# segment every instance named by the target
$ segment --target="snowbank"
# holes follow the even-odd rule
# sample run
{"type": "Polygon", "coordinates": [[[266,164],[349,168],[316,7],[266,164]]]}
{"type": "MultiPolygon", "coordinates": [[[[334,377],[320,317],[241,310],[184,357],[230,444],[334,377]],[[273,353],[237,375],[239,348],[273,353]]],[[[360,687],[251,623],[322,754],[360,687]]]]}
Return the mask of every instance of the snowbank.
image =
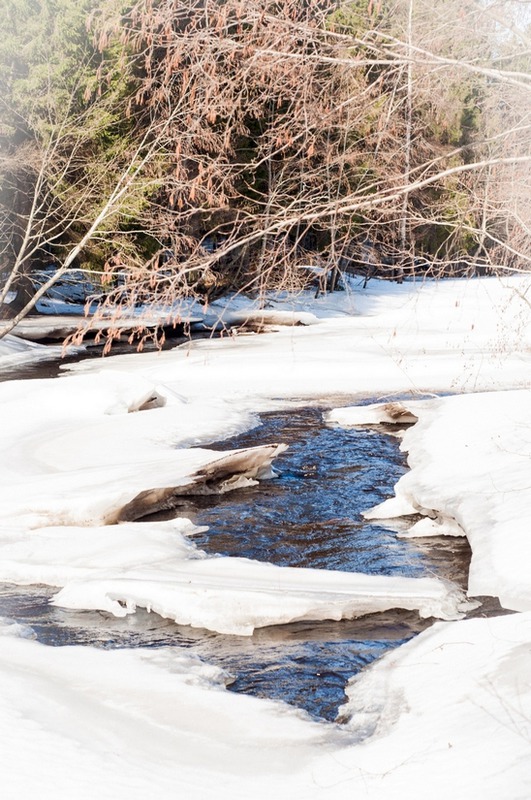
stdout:
{"type": "Polygon", "coordinates": [[[459,618],[467,606],[459,589],[434,578],[415,579],[402,577],[372,576],[334,571],[280,567],[239,558],[209,557],[185,538],[201,529],[182,519],[169,522],[136,523],[90,528],[57,527],[30,531],[22,538],[14,536],[12,529],[0,532],[0,580],[7,582],[45,584],[64,587],[53,599],[53,604],[68,608],[104,610],[121,617],[141,606],[173,621],[227,634],[250,635],[255,628],[301,620],[343,619],[395,608],[418,610],[422,617],[459,618]]]}
{"type": "Polygon", "coordinates": [[[523,800],[529,796],[529,761],[531,754],[531,613],[505,617],[441,623],[385,657],[351,684],[344,713],[351,718],[346,727],[318,724],[285,705],[223,691],[224,673],[175,648],[102,651],[91,647],[46,647],[24,637],[18,625],[0,627],[0,712],[2,796],[7,800],[29,797],[92,800],[95,795],[106,800],[185,797],[189,800],[213,800],[219,798],[269,800],[336,800],[340,796],[384,800],[429,796],[437,800],[453,797],[523,800]]]}
{"type": "Polygon", "coordinates": [[[277,796],[295,798],[301,784],[311,789],[312,782],[304,777],[315,754],[325,752],[348,737],[308,720],[303,715],[275,703],[223,692],[224,673],[175,648],[106,651],[88,647],[46,647],[19,635],[24,632],[4,625],[0,637],[0,716],[2,787],[3,800],[26,798],[93,800],[94,796],[108,800],[182,797],[191,800],[221,797],[241,798],[277,796]]]}
{"type": "MultiPolygon", "coordinates": [[[[222,402],[209,405],[207,418],[203,418],[204,408],[191,406],[170,390],[155,386],[141,377],[106,371],[98,376],[80,376],[66,380],[14,381],[0,385],[0,417],[6,421],[0,435],[3,457],[0,467],[0,519],[32,528],[47,525],[98,525],[115,521],[122,510],[142,492],[151,489],[183,488],[195,481],[194,474],[220,458],[220,453],[202,449],[186,450],[175,446],[187,440],[194,443],[208,437],[217,438],[229,431],[237,431],[250,424],[250,416],[234,412],[222,402]]],[[[271,461],[267,452],[264,461],[271,461]]]]}
{"type": "Polygon", "coordinates": [[[348,787],[349,767],[362,769],[368,797],[404,798],[421,796],[420,787],[433,798],[463,797],[491,800],[529,798],[531,743],[531,613],[496,618],[469,620],[453,624],[439,623],[412,641],[386,656],[369,670],[356,677],[347,691],[349,700],[344,709],[351,731],[365,741],[339,759],[344,767],[342,777],[348,787]]]}
{"type": "MultiPolygon", "coordinates": [[[[62,353],[62,347],[58,346],[50,347],[31,342],[26,341],[12,334],[8,334],[0,340],[0,370],[4,371],[22,364],[44,360],[59,358],[62,353]]],[[[77,352],[81,349],[77,347],[77,352]]]]}
{"type": "MultiPolygon", "coordinates": [[[[162,353],[117,356],[102,363],[84,362],[74,366],[75,371],[94,372],[100,369],[133,371],[156,383],[162,382],[197,402],[215,396],[256,411],[279,407],[280,400],[309,400],[336,395],[381,396],[389,393],[454,392],[522,388],[528,385],[531,362],[531,329],[528,306],[522,297],[531,279],[525,276],[517,278],[394,284],[372,280],[364,291],[357,283],[351,290],[315,299],[309,292],[290,299],[270,300],[270,308],[311,313],[320,320],[318,324],[286,327],[258,336],[243,335],[196,341],[162,353]]],[[[214,319],[223,319],[226,308],[220,301],[208,309],[214,319]]],[[[249,313],[254,307],[240,297],[238,311],[249,313]]]]}
{"type": "MultiPolygon", "coordinates": [[[[410,469],[395,485],[395,496],[365,514],[367,519],[384,519],[419,513],[435,519],[415,524],[408,535],[465,534],[473,550],[469,578],[469,595],[496,595],[505,608],[523,611],[531,609],[531,582],[529,578],[531,556],[531,390],[455,396],[430,400],[402,402],[403,410],[419,421],[404,434],[401,447],[407,452],[410,469]]],[[[393,421],[387,404],[337,409],[326,416],[329,421],[345,425],[393,421]]]]}
{"type": "MultiPolygon", "coordinates": [[[[385,406],[385,418],[419,418],[403,439],[413,468],[398,484],[397,496],[374,514],[427,513],[421,531],[465,532],[474,548],[470,591],[498,594],[509,608],[529,608],[530,596],[526,568],[529,562],[529,391],[530,338],[529,307],[522,298],[530,279],[523,278],[393,284],[371,281],[366,289],[313,299],[303,293],[287,307],[282,297],[270,301],[269,309],[314,314],[319,323],[266,333],[200,341],[159,354],[124,356],[78,365],[76,374],[53,381],[14,382],[0,385],[0,541],[3,576],[22,583],[40,579],[64,587],[55,602],[127,613],[139,604],[178,618],[220,629],[230,614],[237,629],[310,615],[354,613],[355,603],[380,603],[383,591],[372,582],[368,589],[359,576],[287,570],[235,559],[205,558],[185,537],[194,531],[187,523],[105,525],[146,492],[168,501],[177,489],[214,470],[226,481],[224,455],[190,447],[236,433],[256,423],[255,412],[342,395],[352,398],[401,393],[479,391],[486,393],[385,406]]],[[[23,637],[24,631],[7,629],[0,638],[0,713],[2,788],[6,800],[35,796],[45,798],[175,798],[176,792],[191,800],[236,799],[335,800],[342,794],[381,799],[424,796],[515,800],[529,797],[531,614],[441,624],[389,655],[349,688],[348,727],[318,725],[283,705],[229,694],[221,687],[225,676],[178,650],[100,651],[88,647],[49,648],[23,637]]],[[[438,584],[417,583],[392,589],[426,614],[450,599],[438,584]]],[[[382,410],[365,408],[364,413],[377,423],[382,410]]],[[[235,310],[247,313],[252,306],[243,299],[235,310]]],[[[386,584],[382,597],[386,603],[393,592],[386,584]]],[[[219,317],[223,303],[210,310],[219,317]]]]}

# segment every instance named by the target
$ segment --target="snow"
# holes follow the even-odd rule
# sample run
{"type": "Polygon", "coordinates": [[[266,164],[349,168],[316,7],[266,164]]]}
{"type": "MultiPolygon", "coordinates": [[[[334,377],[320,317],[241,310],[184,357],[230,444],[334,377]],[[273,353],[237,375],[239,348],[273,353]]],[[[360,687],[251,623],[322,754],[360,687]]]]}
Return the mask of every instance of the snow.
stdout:
{"type": "MultiPolygon", "coordinates": [[[[11,368],[20,366],[21,364],[51,359],[60,357],[62,353],[62,347],[48,347],[33,342],[29,342],[11,334],[7,334],[4,338],[0,339],[0,369],[3,371],[11,368]]],[[[82,348],[77,348],[78,351],[82,348]]]]}
{"type": "Polygon", "coordinates": [[[270,701],[223,692],[224,674],[173,648],[105,651],[89,647],[45,647],[6,626],[0,639],[0,717],[3,796],[7,800],[37,796],[44,798],[132,798],[185,796],[189,800],[202,800],[220,797],[265,800],[273,795],[281,800],[334,800],[343,793],[375,800],[424,796],[427,791],[436,800],[452,796],[492,800],[529,798],[529,764],[531,721],[531,613],[439,624],[381,660],[351,685],[345,713],[353,716],[345,728],[313,722],[300,713],[270,701]]]}
{"type": "Polygon", "coordinates": [[[38,529],[27,533],[23,540],[14,537],[12,530],[0,532],[0,580],[7,582],[45,584],[64,587],[53,599],[53,604],[67,608],[104,610],[119,617],[134,612],[137,606],[146,608],[174,621],[226,634],[251,635],[256,627],[306,620],[351,618],[394,608],[418,610],[422,617],[458,618],[467,607],[461,592],[434,578],[413,579],[404,577],[372,576],[323,570],[284,568],[240,558],[209,557],[184,538],[199,530],[186,519],[168,522],[132,523],[115,526],[80,528],[63,526],[38,529]]]}
{"type": "Polygon", "coordinates": [[[313,313],[302,311],[289,311],[270,309],[244,309],[237,311],[224,309],[217,318],[212,319],[212,308],[207,318],[211,325],[227,327],[237,326],[263,328],[271,329],[272,327],[302,325],[308,326],[318,323],[318,319],[313,313]]]}
{"type": "MultiPolygon", "coordinates": [[[[361,674],[349,687],[345,726],[319,724],[282,704],[234,695],[223,688],[226,676],[177,649],[103,651],[88,647],[49,648],[37,643],[21,627],[5,625],[0,636],[0,714],[3,795],[7,798],[170,798],[178,792],[190,800],[276,797],[303,800],[334,800],[343,793],[372,798],[432,797],[525,798],[530,796],[531,721],[531,593],[526,573],[530,552],[530,313],[525,298],[529,277],[462,281],[350,284],[347,291],[331,296],[270,297],[266,309],[276,329],[259,335],[232,333],[219,339],[196,341],[162,353],[125,356],[80,363],[69,375],[50,381],[11,381],[0,385],[0,578],[23,584],[38,581],[59,587],[54,603],[124,615],[139,606],[187,623],[247,634],[255,625],[366,613],[383,601],[443,616],[456,617],[462,600],[451,587],[431,579],[382,579],[345,573],[281,568],[240,559],[207,557],[193,545],[194,527],[184,519],[165,523],[116,522],[128,507],[168,501],[181,490],[203,491],[216,474],[218,492],[268,473],[276,450],[213,452],[207,443],[257,425],[256,413],[308,402],[356,406],[336,410],[326,417],[331,425],[419,419],[402,438],[411,469],[396,485],[395,495],[368,517],[422,513],[423,519],[399,535],[466,534],[473,549],[469,594],[496,596],[516,614],[439,623],[361,674]],[[357,402],[378,395],[383,401],[369,408],[357,402]]],[[[204,319],[264,319],[263,310],[243,297],[207,308],[204,319]]]]}
{"type": "MultiPolygon", "coordinates": [[[[96,317],[85,317],[82,311],[76,313],[71,308],[69,313],[63,309],[61,313],[55,312],[41,313],[36,316],[26,317],[15,327],[14,331],[19,338],[35,341],[50,339],[61,341],[70,336],[74,336],[80,331],[84,331],[89,335],[95,335],[99,334],[105,336],[108,331],[121,332],[128,335],[133,331],[138,328],[140,312],[136,315],[132,313],[127,315],[120,314],[96,317]]],[[[201,321],[200,317],[194,318],[176,319],[167,312],[150,314],[146,312],[142,317],[142,322],[145,328],[156,328],[160,326],[171,326],[175,323],[185,324],[189,325],[201,321]]]]}
{"type": "Polygon", "coordinates": [[[305,719],[302,714],[279,708],[277,703],[227,693],[220,688],[225,676],[218,669],[202,664],[199,660],[172,649],[103,651],[88,647],[49,648],[28,639],[14,636],[8,628],[0,639],[0,671],[2,686],[0,705],[2,796],[7,800],[24,797],[63,798],[137,798],[182,796],[191,799],[223,796],[241,798],[251,795],[265,798],[272,789],[288,798],[290,789],[296,792],[302,774],[304,785],[312,786],[304,776],[314,754],[331,749],[332,743],[344,741],[345,736],[305,719]]]}
{"type": "MultiPolygon", "coordinates": [[[[287,310],[311,312],[321,322],[307,326],[286,327],[257,337],[245,335],[199,340],[168,351],[153,354],[117,356],[101,364],[82,362],[75,367],[76,371],[91,372],[101,369],[133,371],[155,382],[165,382],[192,400],[203,402],[208,396],[226,399],[236,405],[257,411],[279,407],[279,400],[312,400],[338,395],[367,397],[408,392],[461,392],[527,387],[529,380],[531,333],[528,304],[522,299],[528,279],[492,279],[394,284],[371,282],[365,291],[355,284],[351,291],[338,293],[338,299],[302,293],[292,300],[287,310]]],[[[208,310],[216,317],[224,312],[219,303],[208,310]]],[[[272,308],[286,303],[284,296],[269,303],[272,308]]],[[[253,307],[240,297],[238,311],[253,307]]]]}
{"type": "Polygon", "coordinates": [[[33,528],[43,525],[96,525],[114,521],[119,512],[143,490],[189,484],[193,472],[220,458],[219,453],[200,449],[191,451],[176,448],[175,444],[186,439],[199,440],[190,433],[201,425],[202,437],[217,438],[229,431],[239,431],[249,420],[248,416],[233,413],[222,404],[210,405],[208,417],[201,424],[201,413],[169,390],[162,394],[156,386],[137,376],[130,377],[110,371],[98,376],[80,376],[68,380],[14,381],[2,385],[0,393],[0,415],[10,423],[2,431],[3,462],[0,466],[1,491],[0,518],[33,528]]]}
{"type": "MultiPolygon", "coordinates": [[[[407,452],[410,469],[395,485],[395,496],[365,513],[367,519],[384,519],[419,513],[434,518],[416,523],[406,535],[466,535],[472,548],[468,591],[471,596],[497,596],[505,608],[521,611],[531,610],[531,588],[528,565],[531,560],[531,541],[529,534],[531,523],[531,390],[520,390],[455,396],[430,400],[402,402],[402,406],[420,420],[404,434],[401,447],[407,452]]],[[[347,425],[390,420],[387,406],[377,404],[372,406],[337,409],[327,416],[330,421],[347,425]]]]}
{"type": "Polygon", "coordinates": [[[453,624],[439,623],[414,640],[388,655],[372,668],[353,679],[348,690],[349,699],[343,711],[350,719],[349,728],[364,740],[362,746],[350,751],[344,763],[366,770],[368,786],[377,785],[375,796],[400,797],[417,796],[410,790],[428,780],[430,797],[527,798],[531,787],[529,764],[531,733],[531,615],[527,613],[489,619],[475,619],[453,624]]]}
{"type": "MultiPolygon", "coordinates": [[[[12,381],[0,393],[0,413],[12,422],[3,435],[4,462],[0,466],[2,497],[0,508],[0,580],[64,586],[54,602],[67,607],[106,610],[119,615],[140,605],[179,622],[222,632],[250,635],[256,627],[305,619],[341,619],[396,607],[418,609],[423,616],[458,617],[462,598],[455,588],[435,579],[426,580],[360,576],[315,570],[291,570],[239,559],[204,558],[184,541],[173,523],[111,524],[121,520],[130,520],[167,506],[174,496],[184,493],[225,492],[269,476],[271,461],[284,446],[272,445],[222,453],[201,448],[189,449],[175,445],[188,437],[192,426],[214,435],[230,430],[231,418],[224,406],[200,411],[192,404],[139,376],[110,371],[95,375],[77,375],[66,380],[12,381]],[[36,406],[40,410],[36,421],[31,413],[36,406]]],[[[240,419],[231,429],[243,425],[240,419]]]]}

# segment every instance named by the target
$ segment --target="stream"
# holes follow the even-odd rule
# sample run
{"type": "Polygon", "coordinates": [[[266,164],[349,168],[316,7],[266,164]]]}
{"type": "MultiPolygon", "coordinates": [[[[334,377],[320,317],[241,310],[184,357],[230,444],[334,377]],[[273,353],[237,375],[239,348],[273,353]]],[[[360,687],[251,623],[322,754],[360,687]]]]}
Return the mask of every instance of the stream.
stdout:
{"type": "MultiPolygon", "coordinates": [[[[359,514],[392,494],[394,483],[408,469],[392,426],[386,430],[366,428],[345,430],[324,425],[321,410],[313,407],[262,415],[258,428],[208,447],[221,450],[285,441],[290,448],[275,461],[278,478],[224,495],[185,499],[176,513],[210,529],[194,538],[196,545],[207,552],[250,558],[282,565],[342,570],[376,574],[443,577],[465,586],[470,554],[467,540],[441,537],[419,540],[400,539],[388,526],[365,522],[359,514]]],[[[227,636],[179,625],[142,610],[120,620],[104,612],[63,610],[46,603],[56,590],[47,587],[0,585],[0,613],[32,628],[38,640],[49,645],[84,644],[105,647],[190,647],[196,655],[226,670],[229,690],[285,701],[320,719],[335,720],[339,706],[345,701],[344,688],[349,678],[388,650],[401,645],[431,624],[414,613],[398,610],[342,622],[305,622],[260,629],[251,637],[227,636]]]]}

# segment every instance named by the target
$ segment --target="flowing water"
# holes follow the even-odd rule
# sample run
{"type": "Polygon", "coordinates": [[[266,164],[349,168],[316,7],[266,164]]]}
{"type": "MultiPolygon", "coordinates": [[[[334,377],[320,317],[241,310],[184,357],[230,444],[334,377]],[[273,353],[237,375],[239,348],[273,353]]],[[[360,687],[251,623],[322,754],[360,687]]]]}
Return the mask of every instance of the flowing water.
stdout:
{"type": "MultiPolygon", "coordinates": [[[[374,574],[437,575],[465,585],[470,552],[465,539],[402,540],[388,527],[364,522],[359,513],[388,497],[406,465],[394,431],[328,428],[322,421],[322,409],[310,408],[262,416],[260,427],[211,447],[222,450],[272,442],[286,442],[290,448],[274,463],[280,476],[255,487],[220,496],[186,501],[177,512],[210,529],[193,540],[207,552],[252,558],[282,565],[348,570],[374,574]]],[[[178,625],[143,611],[120,620],[99,612],[74,612],[48,606],[47,601],[55,591],[44,587],[25,588],[5,586],[0,589],[0,614],[30,625],[39,640],[50,645],[87,644],[105,647],[172,646],[190,648],[199,656],[226,669],[231,690],[283,700],[324,719],[333,720],[344,699],[344,687],[349,678],[386,651],[406,641],[431,624],[414,613],[397,610],[350,621],[303,623],[260,629],[251,637],[226,636],[178,625]]]]}

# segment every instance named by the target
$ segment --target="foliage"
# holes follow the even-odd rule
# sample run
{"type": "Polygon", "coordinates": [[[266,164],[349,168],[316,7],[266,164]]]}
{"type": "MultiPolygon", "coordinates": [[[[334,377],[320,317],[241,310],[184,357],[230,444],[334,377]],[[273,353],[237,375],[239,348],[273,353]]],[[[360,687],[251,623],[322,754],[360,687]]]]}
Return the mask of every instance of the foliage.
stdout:
{"type": "Polygon", "coordinates": [[[523,242],[527,206],[510,206],[500,187],[510,185],[503,172],[515,160],[525,162],[529,63],[512,28],[500,35],[500,24],[492,9],[453,0],[354,0],[340,4],[318,0],[247,0],[135,0],[6,0],[0,14],[4,36],[0,46],[0,78],[3,106],[0,133],[4,154],[1,165],[4,261],[13,277],[52,257],[64,270],[73,262],[102,270],[111,289],[108,302],[131,302],[149,296],[165,302],[190,291],[209,297],[228,288],[261,290],[268,286],[298,283],[300,263],[315,262],[329,270],[363,263],[369,245],[380,270],[414,268],[416,254],[444,265],[481,258],[502,263],[500,247],[526,258],[523,242]]]}

